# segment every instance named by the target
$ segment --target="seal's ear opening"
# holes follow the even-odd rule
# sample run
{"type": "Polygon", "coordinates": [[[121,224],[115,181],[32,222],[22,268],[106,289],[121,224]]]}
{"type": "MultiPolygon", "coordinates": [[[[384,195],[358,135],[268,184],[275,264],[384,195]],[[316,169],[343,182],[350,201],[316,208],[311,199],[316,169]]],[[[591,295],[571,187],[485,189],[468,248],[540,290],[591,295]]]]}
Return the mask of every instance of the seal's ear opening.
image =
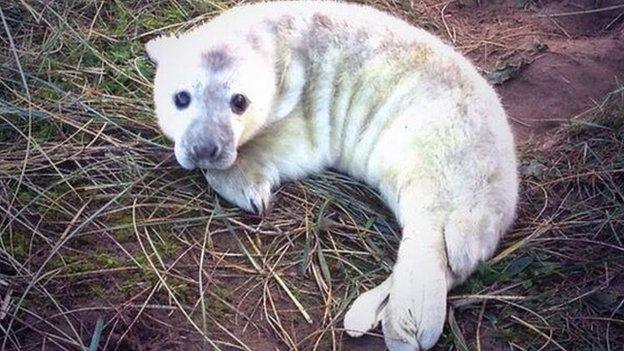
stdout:
{"type": "Polygon", "coordinates": [[[163,62],[164,57],[176,54],[175,53],[175,44],[176,38],[171,36],[159,36],[147,42],[145,46],[146,51],[149,57],[153,63],[158,64],[163,62]]]}

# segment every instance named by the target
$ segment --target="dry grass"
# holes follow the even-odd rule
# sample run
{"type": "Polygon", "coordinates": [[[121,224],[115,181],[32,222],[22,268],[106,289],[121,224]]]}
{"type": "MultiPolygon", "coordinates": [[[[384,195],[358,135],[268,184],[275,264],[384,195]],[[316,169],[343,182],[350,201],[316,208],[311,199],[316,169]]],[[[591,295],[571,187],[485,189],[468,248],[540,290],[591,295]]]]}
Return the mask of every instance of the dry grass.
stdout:
{"type": "MultiPolygon", "coordinates": [[[[397,244],[397,227],[374,193],[338,174],[328,173],[280,188],[271,215],[260,219],[242,214],[214,196],[199,173],[182,172],[172,158],[171,145],[162,138],[153,121],[150,98],[152,68],[142,52],[142,42],[159,29],[181,30],[225,7],[224,2],[164,1],[148,2],[17,2],[1,6],[0,72],[0,350],[79,349],[136,350],[157,349],[324,350],[354,348],[357,344],[342,334],[341,316],[353,297],[380,282],[390,271],[397,244]]],[[[547,145],[522,144],[523,189],[518,222],[495,257],[450,297],[451,313],[439,349],[618,350],[624,345],[624,189],[624,95],[621,88],[582,120],[560,129],[547,145]]],[[[417,22],[443,34],[448,26],[432,15],[444,5],[419,6],[423,14],[433,10],[430,24],[419,17],[417,22]]],[[[405,16],[419,14],[398,2],[379,4],[405,16]]],[[[366,339],[375,345],[383,345],[378,333],[366,339]]],[[[470,52],[470,40],[460,42],[470,52]]]]}

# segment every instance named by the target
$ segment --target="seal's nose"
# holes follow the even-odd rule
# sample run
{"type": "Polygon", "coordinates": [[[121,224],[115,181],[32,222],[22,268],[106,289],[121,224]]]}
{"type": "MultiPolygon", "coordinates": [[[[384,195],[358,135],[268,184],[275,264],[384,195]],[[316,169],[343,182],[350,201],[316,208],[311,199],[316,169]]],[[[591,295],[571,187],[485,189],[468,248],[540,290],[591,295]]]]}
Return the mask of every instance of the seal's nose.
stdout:
{"type": "Polygon", "coordinates": [[[201,163],[201,161],[205,161],[214,162],[218,161],[222,153],[222,148],[216,143],[212,141],[206,141],[198,145],[193,146],[190,151],[190,156],[194,163],[201,163]]]}

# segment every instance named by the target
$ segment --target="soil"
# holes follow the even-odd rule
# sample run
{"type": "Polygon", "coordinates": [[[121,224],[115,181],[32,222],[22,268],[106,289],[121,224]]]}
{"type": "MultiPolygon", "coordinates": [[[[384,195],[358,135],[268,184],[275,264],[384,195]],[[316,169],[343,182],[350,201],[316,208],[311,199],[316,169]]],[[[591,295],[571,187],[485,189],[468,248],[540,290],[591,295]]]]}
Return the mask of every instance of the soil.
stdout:
{"type": "Polygon", "coordinates": [[[483,1],[480,5],[469,2],[458,2],[448,7],[445,14],[463,27],[473,28],[479,50],[475,50],[474,45],[462,48],[482,70],[488,72],[497,68],[518,67],[519,75],[497,86],[498,91],[507,110],[516,134],[519,139],[542,135],[553,127],[580,115],[597,105],[604,95],[614,90],[624,75],[624,8],[598,12],[565,16],[561,14],[620,5],[622,0],[604,1],[554,1],[524,2],[516,1],[483,1]],[[495,41],[497,49],[481,44],[490,38],[495,41]]]}
{"type": "Polygon", "coordinates": [[[563,122],[582,114],[596,105],[603,96],[614,89],[617,81],[624,73],[624,40],[616,35],[608,37],[588,38],[552,42],[549,46],[549,51],[537,57],[519,77],[502,86],[498,89],[519,137],[525,137],[533,133],[542,133],[563,122]]]}

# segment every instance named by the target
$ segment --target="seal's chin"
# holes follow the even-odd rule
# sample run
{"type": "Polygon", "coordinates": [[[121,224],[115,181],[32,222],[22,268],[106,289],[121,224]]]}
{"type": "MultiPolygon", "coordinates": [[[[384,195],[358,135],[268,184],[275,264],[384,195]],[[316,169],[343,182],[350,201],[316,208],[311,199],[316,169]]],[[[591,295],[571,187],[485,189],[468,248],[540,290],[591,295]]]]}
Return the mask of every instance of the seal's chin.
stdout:
{"type": "Polygon", "coordinates": [[[196,168],[197,166],[184,151],[176,145],[174,149],[174,153],[177,161],[180,165],[183,168],[187,170],[192,170],[196,168]]]}
{"type": "Polygon", "coordinates": [[[177,159],[177,160],[181,167],[187,170],[193,170],[198,167],[194,164],[185,160],[183,160],[177,159]]]}

